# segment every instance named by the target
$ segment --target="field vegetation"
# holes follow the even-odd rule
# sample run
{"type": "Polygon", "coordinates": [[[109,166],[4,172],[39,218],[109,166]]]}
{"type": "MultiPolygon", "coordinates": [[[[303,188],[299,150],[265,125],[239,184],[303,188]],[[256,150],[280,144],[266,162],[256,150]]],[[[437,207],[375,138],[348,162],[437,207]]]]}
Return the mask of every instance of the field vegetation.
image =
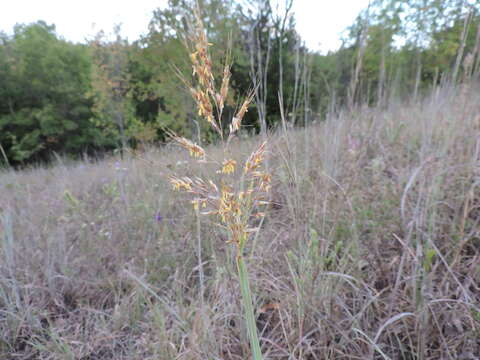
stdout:
{"type": "Polygon", "coordinates": [[[154,12],[150,36],[133,45],[121,39],[107,43],[100,33],[89,45],[65,43],[44,23],[18,27],[14,36],[0,43],[0,60],[9,65],[0,69],[0,156],[5,167],[0,168],[0,359],[144,360],[335,359],[475,360],[480,358],[480,38],[478,7],[462,7],[454,1],[430,2],[427,14],[417,1],[374,1],[370,10],[361,13],[350,30],[354,40],[336,52],[321,56],[300,46],[288,5],[284,15],[276,14],[268,1],[258,1],[253,30],[239,7],[229,7],[227,1],[202,1],[196,19],[178,17],[194,11],[190,2],[171,1],[168,8],[154,12]],[[58,78],[33,67],[39,41],[48,44],[41,70],[52,69],[51,62],[69,59],[58,78]],[[226,29],[249,35],[249,48],[236,43],[241,37],[228,37],[226,29]],[[200,20],[210,14],[220,14],[205,26],[207,41],[200,20]],[[168,59],[175,64],[179,78],[160,61],[168,59]],[[180,30],[188,49],[171,29],[180,30]],[[28,87],[26,76],[39,75],[28,87]],[[71,154],[82,151],[82,158],[72,159],[71,154]],[[405,45],[394,44],[402,34],[405,45]],[[411,32],[412,23],[423,33],[411,32]],[[12,54],[24,60],[14,64],[12,54]],[[455,21],[444,21],[444,12],[455,21]]]}
{"type": "MultiPolygon", "coordinates": [[[[300,129],[270,133],[268,165],[273,176],[271,203],[259,233],[248,244],[248,261],[258,329],[265,359],[476,359],[480,353],[480,256],[479,211],[480,111],[479,84],[473,83],[460,87],[439,89],[423,100],[410,103],[393,103],[386,109],[364,107],[332,116],[323,122],[300,129]]],[[[68,163],[59,158],[51,167],[33,167],[21,172],[5,171],[0,175],[2,244],[0,318],[2,359],[244,359],[250,356],[234,262],[236,249],[225,245],[227,234],[204,217],[198,219],[190,206],[173,194],[166,178],[171,172],[187,176],[213,172],[205,165],[197,164],[171,146],[146,150],[142,157],[68,163]],[[197,236],[201,239],[204,275],[204,297],[200,298],[197,236]]],[[[252,150],[261,139],[234,140],[238,161],[252,150]]],[[[222,149],[211,147],[208,151],[222,160],[222,149]]]]}

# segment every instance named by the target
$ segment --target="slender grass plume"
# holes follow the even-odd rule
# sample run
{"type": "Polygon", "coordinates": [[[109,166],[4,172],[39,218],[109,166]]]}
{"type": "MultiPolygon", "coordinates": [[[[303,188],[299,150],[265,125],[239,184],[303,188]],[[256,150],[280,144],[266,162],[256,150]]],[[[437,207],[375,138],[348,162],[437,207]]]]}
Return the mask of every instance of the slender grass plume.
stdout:
{"type": "Polygon", "coordinates": [[[212,45],[208,42],[205,30],[198,9],[195,15],[195,26],[188,38],[187,45],[189,49],[195,83],[189,83],[184,79],[197,106],[199,116],[205,120],[220,137],[223,148],[224,159],[220,162],[213,161],[201,146],[170,131],[171,138],[190,153],[192,157],[203,163],[212,162],[217,163],[220,177],[216,176],[208,179],[173,176],[169,179],[175,190],[189,193],[194,209],[202,214],[216,217],[216,223],[228,232],[228,242],[234,244],[236,251],[236,260],[249,338],[254,360],[262,359],[255,320],[247,269],[244,257],[244,251],[250,235],[259,230],[251,224],[264,217],[263,207],[268,203],[267,194],[270,190],[271,175],[263,168],[267,145],[266,140],[247,158],[242,167],[230,156],[232,153],[229,146],[232,139],[240,129],[243,118],[253,98],[253,92],[246,96],[228,125],[228,129],[222,128],[222,115],[228,94],[231,71],[230,54],[227,54],[219,90],[212,72],[212,63],[208,48],[212,45]]]}

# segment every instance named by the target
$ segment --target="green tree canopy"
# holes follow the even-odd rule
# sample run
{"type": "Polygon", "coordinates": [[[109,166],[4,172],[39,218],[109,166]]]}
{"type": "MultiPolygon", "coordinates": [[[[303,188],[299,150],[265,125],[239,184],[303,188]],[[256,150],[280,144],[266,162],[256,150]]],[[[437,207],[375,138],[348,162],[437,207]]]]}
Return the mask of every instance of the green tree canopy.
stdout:
{"type": "Polygon", "coordinates": [[[10,160],[16,162],[45,159],[49,152],[54,151],[73,153],[83,151],[89,146],[100,146],[106,142],[99,131],[90,123],[92,102],[86,95],[90,87],[90,68],[91,64],[86,47],[70,43],[58,38],[55,27],[42,22],[28,25],[19,25],[15,27],[13,37],[3,36],[0,45],[0,141],[10,160]]]}

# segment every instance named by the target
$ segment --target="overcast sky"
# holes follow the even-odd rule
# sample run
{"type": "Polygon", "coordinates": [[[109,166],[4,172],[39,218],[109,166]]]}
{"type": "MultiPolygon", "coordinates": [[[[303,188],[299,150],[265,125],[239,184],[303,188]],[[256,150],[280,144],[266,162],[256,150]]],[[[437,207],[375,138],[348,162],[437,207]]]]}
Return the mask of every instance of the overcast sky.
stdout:
{"type": "MultiPolygon", "coordinates": [[[[167,2],[163,0],[138,0],[134,1],[124,0],[83,0],[79,1],[67,0],[12,0],[0,10],[0,29],[10,34],[15,23],[30,23],[41,19],[50,24],[55,24],[58,34],[68,40],[81,42],[90,37],[99,30],[111,31],[115,23],[122,23],[122,33],[131,41],[136,40],[140,34],[146,33],[148,23],[151,18],[152,10],[167,2]]],[[[334,50],[340,46],[339,35],[347,26],[351,24],[360,10],[368,5],[368,0],[294,0],[294,11],[296,15],[297,29],[310,48],[324,52],[330,50],[334,50]]]]}

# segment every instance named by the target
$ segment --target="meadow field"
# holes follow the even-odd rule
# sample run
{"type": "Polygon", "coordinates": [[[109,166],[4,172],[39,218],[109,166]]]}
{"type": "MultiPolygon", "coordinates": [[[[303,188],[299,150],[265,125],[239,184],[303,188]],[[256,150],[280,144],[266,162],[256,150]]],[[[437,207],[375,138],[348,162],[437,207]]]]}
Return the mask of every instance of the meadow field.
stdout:
{"type": "MultiPolygon", "coordinates": [[[[265,164],[272,176],[270,202],[257,233],[250,238],[245,251],[261,348],[265,359],[443,359],[474,360],[480,358],[480,85],[475,81],[437,89],[419,101],[394,101],[384,108],[360,107],[328,115],[326,120],[297,129],[280,128],[269,133],[265,164]]],[[[69,359],[94,360],[123,359],[161,360],[182,359],[249,359],[251,355],[245,327],[233,245],[226,243],[227,233],[210,217],[198,217],[189,202],[173,192],[168,175],[189,176],[215,173],[208,164],[195,163],[173,143],[134,154],[100,160],[69,161],[59,157],[49,166],[34,166],[18,171],[3,169],[0,174],[0,359],[69,359]]],[[[264,139],[243,136],[232,144],[239,162],[264,139]]],[[[207,151],[222,159],[222,149],[211,144],[207,151]]]]}

